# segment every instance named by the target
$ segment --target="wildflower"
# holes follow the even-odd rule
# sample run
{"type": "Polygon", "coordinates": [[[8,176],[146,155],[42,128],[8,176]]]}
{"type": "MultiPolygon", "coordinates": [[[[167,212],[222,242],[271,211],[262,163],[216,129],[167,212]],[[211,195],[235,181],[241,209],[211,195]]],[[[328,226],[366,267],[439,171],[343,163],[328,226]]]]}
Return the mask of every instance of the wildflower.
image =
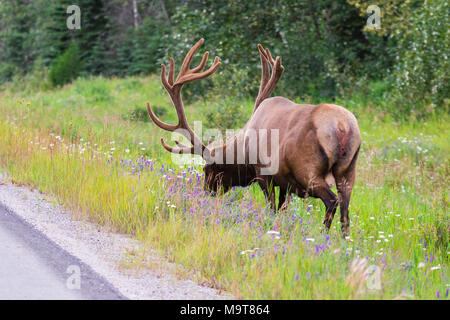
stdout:
{"type": "Polygon", "coordinates": [[[371,220],[372,220],[376,219],[373,217],[368,218],[371,220]]]}
{"type": "Polygon", "coordinates": [[[437,266],[431,268],[430,270],[433,270],[431,271],[436,270],[442,269],[441,268],[440,264],[439,263],[437,266]]]}
{"type": "Polygon", "coordinates": [[[316,240],[313,238],[306,238],[306,241],[313,242],[316,240]]]}
{"type": "Polygon", "coordinates": [[[128,153],[131,151],[129,149],[125,149],[125,152],[128,153]]]}
{"type": "Polygon", "coordinates": [[[280,232],[272,230],[266,232],[268,233],[266,234],[273,235],[271,234],[275,235],[279,235],[280,233],[280,232]]]}

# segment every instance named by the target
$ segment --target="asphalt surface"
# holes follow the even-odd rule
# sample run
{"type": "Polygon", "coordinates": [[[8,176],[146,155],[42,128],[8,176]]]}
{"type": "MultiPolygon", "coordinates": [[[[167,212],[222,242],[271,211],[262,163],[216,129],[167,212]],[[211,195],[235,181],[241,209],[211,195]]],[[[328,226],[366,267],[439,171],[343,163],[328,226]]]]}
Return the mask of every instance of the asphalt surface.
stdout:
{"type": "Polygon", "coordinates": [[[0,299],[7,300],[39,300],[44,299],[73,300],[94,300],[103,299],[107,300],[126,299],[123,295],[102,277],[81,261],[64,250],[27,222],[6,208],[0,202],[0,299]]]}

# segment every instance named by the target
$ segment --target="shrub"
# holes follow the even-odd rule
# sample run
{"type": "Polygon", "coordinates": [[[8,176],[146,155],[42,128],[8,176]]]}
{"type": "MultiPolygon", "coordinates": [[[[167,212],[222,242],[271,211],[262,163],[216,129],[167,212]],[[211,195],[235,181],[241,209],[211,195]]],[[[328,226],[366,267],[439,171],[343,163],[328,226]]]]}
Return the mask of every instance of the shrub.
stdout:
{"type": "Polygon", "coordinates": [[[405,32],[400,40],[397,55],[397,62],[393,72],[395,91],[397,95],[398,107],[405,111],[410,111],[420,115],[432,111],[435,107],[442,109],[448,108],[450,87],[449,69],[449,54],[450,50],[448,38],[449,32],[448,3],[444,1],[431,0],[425,2],[423,8],[414,12],[411,23],[414,27],[405,32]],[[427,104],[431,108],[424,108],[427,104]]]}
{"type": "Polygon", "coordinates": [[[53,86],[58,86],[63,85],[70,82],[77,77],[80,71],[81,67],[81,61],[79,49],[76,43],[72,42],[68,49],[61,55],[55,59],[50,68],[49,77],[51,82],[53,86]]]}
{"type": "MultiPolygon", "coordinates": [[[[147,108],[143,107],[136,107],[129,113],[131,114],[126,114],[122,116],[123,119],[133,121],[149,122],[151,120],[148,114],[147,108]]],[[[158,117],[160,117],[166,114],[168,110],[164,107],[158,106],[153,106],[152,108],[155,113],[158,117]]]]}
{"type": "Polygon", "coordinates": [[[248,118],[244,109],[244,101],[232,98],[224,98],[222,99],[218,99],[210,104],[208,110],[205,115],[206,119],[206,124],[208,128],[215,128],[219,129],[222,133],[223,137],[225,137],[226,129],[237,129],[243,127],[243,126],[248,118]]]}

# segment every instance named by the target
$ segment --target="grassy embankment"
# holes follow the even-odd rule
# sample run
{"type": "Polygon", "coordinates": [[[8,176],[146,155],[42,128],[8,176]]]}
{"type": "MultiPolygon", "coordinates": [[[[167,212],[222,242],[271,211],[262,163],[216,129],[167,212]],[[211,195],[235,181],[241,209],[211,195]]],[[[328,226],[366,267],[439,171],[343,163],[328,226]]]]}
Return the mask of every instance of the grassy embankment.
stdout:
{"type": "MultiPolygon", "coordinates": [[[[0,169],[9,173],[14,182],[29,185],[54,196],[78,216],[136,236],[169,259],[187,267],[197,280],[244,298],[314,299],[385,298],[448,299],[449,280],[449,215],[447,206],[449,178],[449,115],[440,115],[423,122],[395,122],[372,106],[361,106],[358,101],[338,101],[358,116],[363,139],[358,168],[358,175],[350,207],[351,241],[341,240],[338,214],[329,235],[321,233],[324,208],[320,201],[294,199],[286,212],[275,215],[270,212],[258,187],[238,189],[216,198],[207,197],[202,191],[202,172],[200,166],[180,168],[172,163],[170,154],[161,147],[158,138],[170,136],[150,123],[131,120],[129,116],[131,111],[149,101],[156,106],[165,106],[169,111],[162,119],[175,122],[175,114],[156,77],[107,80],[103,78],[81,79],[66,87],[49,91],[23,93],[7,88],[0,92],[0,169]],[[368,291],[364,283],[365,273],[349,267],[356,258],[366,259],[367,267],[374,264],[379,268],[370,279],[380,279],[381,289],[368,291]]],[[[209,103],[200,102],[186,108],[190,122],[202,119],[209,103]]],[[[137,264],[145,264],[145,252],[138,252],[134,258],[137,264]]],[[[251,113],[252,101],[243,101],[246,112],[251,113]]]]}

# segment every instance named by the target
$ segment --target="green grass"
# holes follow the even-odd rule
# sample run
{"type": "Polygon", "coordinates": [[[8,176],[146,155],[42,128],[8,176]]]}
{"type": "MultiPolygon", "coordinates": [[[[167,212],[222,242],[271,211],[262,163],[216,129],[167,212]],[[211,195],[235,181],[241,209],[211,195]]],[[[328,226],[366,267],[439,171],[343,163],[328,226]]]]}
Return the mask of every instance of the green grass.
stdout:
{"type": "MultiPolygon", "coordinates": [[[[180,168],[172,163],[170,154],[161,147],[159,139],[169,135],[149,122],[132,120],[130,116],[134,110],[144,107],[147,101],[168,111],[161,117],[166,121],[175,122],[175,113],[157,78],[99,79],[79,79],[72,84],[57,90],[21,93],[9,88],[0,91],[0,168],[8,172],[14,182],[29,185],[56,197],[79,217],[109,226],[117,231],[132,234],[168,259],[186,267],[182,276],[194,277],[197,281],[248,299],[385,299],[404,298],[427,299],[446,299],[446,290],[450,287],[449,270],[449,244],[450,220],[448,210],[449,142],[448,114],[443,114],[422,122],[396,122],[373,107],[360,105],[357,101],[339,101],[357,115],[363,139],[355,186],[350,206],[351,232],[349,242],[341,239],[338,214],[329,234],[322,234],[323,204],[315,199],[294,199],[287,210],[275,215],[270,213],[261,191],[256,185],[245,189],[236,189],[222,196],[212,198],[202,193],[201,166],[180,168]],[[355,259],[379,267],[380,290],[368,290],[365,284],[365,273],[350,266],[355,259]]],[[[214,105],[214,101],[200,101],[186,109],[189,121],[204,120],[204,116],[214,105]]],[[[252,103],[248,100],[245,112],[251,113],[252,103]]]]}

